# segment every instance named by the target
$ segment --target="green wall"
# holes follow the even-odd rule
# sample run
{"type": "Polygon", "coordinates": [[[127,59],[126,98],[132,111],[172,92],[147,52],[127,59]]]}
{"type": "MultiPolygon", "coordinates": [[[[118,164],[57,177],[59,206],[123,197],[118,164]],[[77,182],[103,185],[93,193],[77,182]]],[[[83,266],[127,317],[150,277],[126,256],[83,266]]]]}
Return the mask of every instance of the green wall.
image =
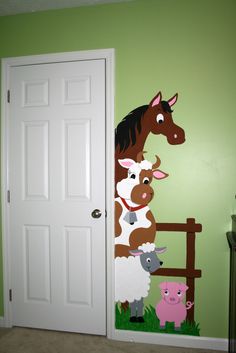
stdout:
{"type": "MultiPolygon", "coordinates": [[[[179,146],[170,146],[163,137],[151,136],[148,140],[145,149],[149,152],[148,157],[152,160],[157,152],[162,160],[162,169],[171,175],[168,178],[155,184],[155,197],[151,207],[156,218],[161,222],[184,222],[187,217],[195,217],[197,221],[203,225],[203,232],[197,236],[196,255],[197,268],[202,269],[202,278],[196,280],[195,316],[201,327],[200,336],[219,337],[227,337],[228,329],[229,251],[225,234],[231,227],[231,214],[236,211],[235,194],[236,167],[235,162],[236,141],[235,136],[236,116],[234,104],[235,98],[235,20],[236,2],[232,0],[139,0],[133,2],[113,4],[11,16],[0,17],[0,57],[6,57],[103,48],[116,48],[116,83],[115,110],[116,122],[123,118],[131,109],[149,102],[160,89],[166,100],[178,91],[179,97],[173,113],[174,120],[186,130],[186,143],[179,146]]],[[[158,245],[167,245],[169,249],[163,259],[168,267],[184,266],[184,240],[170,234],[161,234],[157,236],[158,245]]],[[[159,289],[154,278],[149,300],[154,306],[159,298],[159,289]]],[[[3,305],[0,299],[0,316],[3,315],[3,305]]],[[[0,297],[2,294],[2,283],[0,283],[0,297]]]]}

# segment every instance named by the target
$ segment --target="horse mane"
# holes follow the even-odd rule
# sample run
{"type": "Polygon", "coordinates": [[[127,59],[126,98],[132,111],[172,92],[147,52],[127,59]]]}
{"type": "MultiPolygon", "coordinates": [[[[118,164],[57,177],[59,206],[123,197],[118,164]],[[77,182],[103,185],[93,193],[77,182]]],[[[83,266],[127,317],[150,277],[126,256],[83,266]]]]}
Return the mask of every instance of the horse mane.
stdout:
{"type": "MultiPolygon", "coordinates": [[[[132,141],[132,147],[136,142],[136,132],[137,130],[140,135],[142,129],[141,122],[141,120],[147,110],[149,106],[150,105],[143,105],[131,111],[128,115],[124,117],[115,130],[115,146],[116,148],[119,144],[120,150],[120,151],[124,152],[129,146],[132,141]]],[[[169,113],[173,112],[168,102],[166,101],[161,101],[161,105],[164,112],[169,112],[169,113]]]]}
{"type": "Polygon", "coordinates": [[[139,134],[141,131],[141,120],[144,114],[147,110],[148,109],[148,105],[144,105],[135,109],[122,119],[122,121],[118,124],[116,129],[115,130],[115,147],[120,146],[120,151],[124,151],[129,147],[131,140],[133,146],[136,142],[136,128],[139,134]]]}

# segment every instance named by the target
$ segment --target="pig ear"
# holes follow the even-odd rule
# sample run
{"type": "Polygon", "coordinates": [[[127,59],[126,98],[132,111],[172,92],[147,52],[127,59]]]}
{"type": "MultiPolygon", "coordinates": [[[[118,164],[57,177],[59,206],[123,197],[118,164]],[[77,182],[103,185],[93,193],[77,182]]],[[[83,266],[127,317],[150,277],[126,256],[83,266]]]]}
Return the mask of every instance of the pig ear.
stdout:
{"type": "Polygon", "coordinates": [[[151,106],[153,107],[157,105],[161,102],[162,95],[160,91],[152,100],[150,103],[151,106]]]}
{"type": "Polygon", "coordinates": [[[155,252],[158,253],[162,253],[166,251],[168,249],[166,247],[163,247],[159,248],[155,248],[155,252]]]}
{"type": "Polygon", "coordinates": [[[141,256],[139,255],[143,254],[143,252],[139,250],[135,249],[137,250],[130,250],[129,253],[134,256],[141,256]]]}
{"type": "Polygon", "coordinates": [[[127,169],[129,169],[135,162],[134,160],[127,158],[123,159],[118,159],[119,164],[123,167],[127,169]]]}
{"type": "Polygon", "coordinates": [[[167,287],[167,282],[162,282],[159,284],[159,288],[162,289],[166,289],[167,287]]]}
{"type": "Polygon", "coordinates": [[[163,172],[160,170],[156,170],[154,171],[153,172],[153,177],[157,179],[164,179],[164,178],[168,177],[168,174],[164,172],[163,172]]]}
{"type": "Polygon", "coordinates": [[[169,105],[172,106],[177,102],[178,97],[178,93],[176,93],[173,97],[168,100],[169,105]]]}
{"type": "Polygon", "coordinates": [[[189,288],[185,283],[181,283],[181,288],[183,291],[187,291],[188,287],[189,288]]]}

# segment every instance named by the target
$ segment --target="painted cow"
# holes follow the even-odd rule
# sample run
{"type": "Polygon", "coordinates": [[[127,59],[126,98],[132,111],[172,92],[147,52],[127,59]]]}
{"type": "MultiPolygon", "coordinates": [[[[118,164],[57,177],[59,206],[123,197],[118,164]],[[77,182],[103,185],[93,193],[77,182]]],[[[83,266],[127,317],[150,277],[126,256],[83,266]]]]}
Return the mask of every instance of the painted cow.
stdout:
{"type": "Polygon", "coordinates": [[[143,152],[138,153],[136,162],[130,158],[120,159],[119,162],[122,167],[128,169],[128,173],[127,178],[123,179],[117,183],[117,190],[118,196],[115,200],[115,257],[130,256],[129,251],[137,248],[144,243],[148,242],[153,243],[155,239],[156,229],[156,223],[153,215],[148,205],[153,198],[154,194],[153,188],[151,186],[152,179],[162,179],[167,177],[169,175],[156,168],[160,167],[161,162],[157,155],[155,164],[143,159],[143,152]]]}

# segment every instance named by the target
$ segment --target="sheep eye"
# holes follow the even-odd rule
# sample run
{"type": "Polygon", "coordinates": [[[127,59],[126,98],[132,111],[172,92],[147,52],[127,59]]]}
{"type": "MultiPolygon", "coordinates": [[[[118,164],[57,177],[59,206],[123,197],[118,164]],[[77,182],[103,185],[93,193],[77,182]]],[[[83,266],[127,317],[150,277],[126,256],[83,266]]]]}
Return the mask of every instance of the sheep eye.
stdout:
{"type": "Polygon", "coordinates": [[[145,184],[149,184],[149,178],[145,177],[143,180],[144,185],[145,184]]]}
{"type": "Polygon", "coordinates": [[[151,261],[151,258],[147,258],[146,261],[148,263],[152,262],[151,261]]]}
{"type": "Polygon", "coordinates": [[[164,293],[167,297],[169,295],[169,291],[167,290],[165,290],[164,293]]]}
{"type": "Polygon", "coordinates": [[[164,118],[163,114],[159,113],[156,118],[156,120],[158,124],[162,124],[164,122],[164,118]]]}

